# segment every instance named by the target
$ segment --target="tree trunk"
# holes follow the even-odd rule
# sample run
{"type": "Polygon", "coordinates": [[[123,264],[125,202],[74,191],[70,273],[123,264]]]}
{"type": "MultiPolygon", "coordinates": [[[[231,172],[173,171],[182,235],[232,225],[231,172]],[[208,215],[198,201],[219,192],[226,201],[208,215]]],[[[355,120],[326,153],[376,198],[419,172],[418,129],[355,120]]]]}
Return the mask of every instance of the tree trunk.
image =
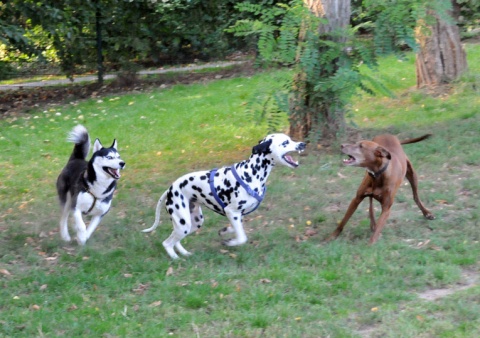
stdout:
{"type": "MultiPolygon", "coordinates": [[[[308,137],[312,129],[320,129],[322,137],[328,138],[336,135],[339,125],[344,125],[344,114],[336,109],[331,109],[328,104],[319,104],[312,103],[309,96],[310,92],[316,84],[308,83],[304,71],[300,70],[294,77],[293,93],[290,103],[290,118],[289,135],[296,139],[304,139],[308,137]]],[[[351,5],[350,0],[304,0],[305,5],[315,16],[325,18],[329,21],[323,23],[318,27],[318,31],[322,39],[330,39],[337,42],[343,42],[347,39],[341,34],[336,34],[334,38],[331,33],[338,29],[344,29],[349,24],[351,13],[351,5]]],[[[304,30],[299,33],[299,40],[303,42],[305,32],[304,30]]],[[[297,54],[297,63],[301,55],[297,54]]]]}
{"type": "MultiPolygon", "coordinates": [[[[447,23],[432,12],[432,16],[436,19],[434,25],[427,27],[428,34],[423,33],[421,28],[417,28],[417,32],[416,36],[420,49],[416,56],[416,64],[417,88],[426,87],[431,87],[451,82],[459,77],[467,68],[466,54],[461,43],[458,25],[447,23]]],[[[453,10],[450,14],[456,23],[458,16],[457,11],[453,10]]]]}

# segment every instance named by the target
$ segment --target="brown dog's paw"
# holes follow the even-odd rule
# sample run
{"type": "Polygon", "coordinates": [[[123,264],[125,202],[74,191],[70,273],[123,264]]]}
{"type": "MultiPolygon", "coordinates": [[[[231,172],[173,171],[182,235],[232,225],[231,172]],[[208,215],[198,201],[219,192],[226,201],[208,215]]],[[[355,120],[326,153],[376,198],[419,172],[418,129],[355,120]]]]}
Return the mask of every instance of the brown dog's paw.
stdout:
{"type": "Polygon", "coordinates": [[[430,213],[426,215],[425,214],[425,218],[427,218],[429,220],[434,220],[435,218],[436,217],[432,214],[430,213]]]}

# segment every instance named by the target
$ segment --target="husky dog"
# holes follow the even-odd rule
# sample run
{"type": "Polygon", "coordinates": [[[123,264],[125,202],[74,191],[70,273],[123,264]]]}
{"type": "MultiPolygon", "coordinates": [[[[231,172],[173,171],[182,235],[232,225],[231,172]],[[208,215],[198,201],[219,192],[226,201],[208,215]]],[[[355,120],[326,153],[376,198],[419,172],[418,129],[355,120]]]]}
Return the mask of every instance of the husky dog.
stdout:
{"type": "Polygon", "coordinates": [[[71,241],[68,229],[68,220],[71,211],[73,213],[78,245],[84,245],[96,228],[105,214],[109,211],[116,186],[117,181],[120,177],[120,170],[126,167],[117,150],[117,143],[116,139],[109,148],[104,148],[98,138],[94,141],[92,157],[87,163],[86,159],[90,148],[90,138],[86,128],[78,124],[70,133],[67,140],[75,144],[73,151],[66,165],[58,177],[56,185],[59,199],[62,209],[62,213],[60,221],[60,233],[63,240],[71,241]],[[92,216],[88,229],[82,218],[82,214],[92,216]]]}

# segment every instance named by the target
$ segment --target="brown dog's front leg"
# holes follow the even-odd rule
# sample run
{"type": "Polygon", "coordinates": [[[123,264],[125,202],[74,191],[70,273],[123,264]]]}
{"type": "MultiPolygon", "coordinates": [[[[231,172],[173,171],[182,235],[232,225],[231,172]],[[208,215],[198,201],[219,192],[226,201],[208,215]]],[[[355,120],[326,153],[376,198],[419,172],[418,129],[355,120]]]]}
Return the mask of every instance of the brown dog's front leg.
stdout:
{"type": "Polygon", "coordinates": [[[371,237],[369,241],[370,245],[375,243],[378,239],[379,238],[383,228],[385,225],[388,218],[389,217],[391,208],[393,204],[394,197],[389,194],[386,195],[382,201],[382,211],[379,218],[378,219],[374,232],[371,237]]]}
{"type": "Polygon", "coordinates": [[[362,200],[366,197],[362,195],[357,195],[351,202],[347,210],[347,211],[339,225],[338,225],[336,229],[326,240],[329,241],[337,238],[343,230],[344,227],[350,218],[356,210],[358,206],[362,201],[362,200]]]}

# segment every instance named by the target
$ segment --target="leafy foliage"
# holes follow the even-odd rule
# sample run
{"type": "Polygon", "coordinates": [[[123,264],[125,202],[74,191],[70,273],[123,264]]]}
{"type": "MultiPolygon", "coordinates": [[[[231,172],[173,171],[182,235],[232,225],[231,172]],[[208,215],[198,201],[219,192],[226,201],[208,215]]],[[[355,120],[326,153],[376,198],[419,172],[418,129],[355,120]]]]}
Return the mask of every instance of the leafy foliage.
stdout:
{"type": "MultiPolygon", "coordinates": [[[[271,93],[264,96],[264,104],[256,104],[260,109],[257,114],[260,117],[272,118],[278,120],[279,111],[288,114],[292,124],[294,119],[312,125],[304,136],[317,140],[325,135],[326,127],[330,128],[344,108],[351,95],[359,88],[373,92],[364,82],[374,83],[373,79],[364,77],[360,73],[358,68],[363,62],[374,67],[376,59],[372,53],[372,43],[366,39],[355,38],[353,29],[335,31],[328,36],[319,34],[318,27],[326,21],[313,15],[304,5],[302,1],[293,1],[290,5],[282,4],[270,9],[259,10],[258,6],[247,3],[238,4],[239,10],[248,11],[259,16],[254,20],[244,20],[229,28],[230,32],[240,36],[254,34],[258,36],[259,55],[263,63],[290,66],[293,70],[293,75],[284,80],[284,91],[271,93]],[[288,102],[288,104],[278,104],[277,102],[288,102]]],[[[270,121],[269,126],[273,128],[280,125],[270,121]]],[[[375,87],[381,87],[376,82],[375,87]]]]}

